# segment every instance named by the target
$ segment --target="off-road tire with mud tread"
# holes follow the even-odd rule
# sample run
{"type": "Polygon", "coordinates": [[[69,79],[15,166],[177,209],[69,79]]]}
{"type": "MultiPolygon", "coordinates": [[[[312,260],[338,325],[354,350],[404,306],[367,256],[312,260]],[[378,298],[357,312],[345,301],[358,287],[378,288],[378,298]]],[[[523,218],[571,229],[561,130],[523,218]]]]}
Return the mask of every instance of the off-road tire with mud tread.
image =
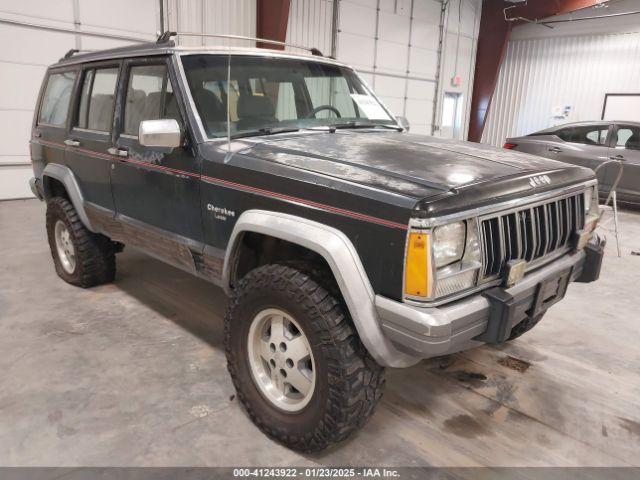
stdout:
{"type": "Polygon", "coordinates": [[[49,244],[57,275],[69,283],[83,288],[87,288],[114,281],[116,266],[115,260],[116,246],[108,237],[91,232],[84,226],[71,202],[63,197],[53,197],[47,201],[46,226],[49,244]],[[62,220],[66,225],[70,233],[71,239],[75,250],[76,266],[72,274],[68,273],[62,266],[57,252],[54,233],[55,225],[58,220],[62,220]]]}
{"type": "Polygon", "coordinates": [[[286,265],[271,264],[251,270],[238,284],[230,301],[225,321],[225,347],[229,371],[239,398],[254,423],[270,437],[295,450],[306,452],[318,451],[344,439],[364,424],[373,413],[382,393],[384,382],[384,368],[378,365],[363,346],[344,307],[322,286],[305,273],[286,265]],[[314,358],[316,373],[316,385],[311,401],[301,410],[294,413],[285,412],[277,408],[261,394],[252,377],[248,357],[248,337],[250,325],[256,314],[266,308],[278,308],[293,316],[301,326],[310,343],[314,358]]]}

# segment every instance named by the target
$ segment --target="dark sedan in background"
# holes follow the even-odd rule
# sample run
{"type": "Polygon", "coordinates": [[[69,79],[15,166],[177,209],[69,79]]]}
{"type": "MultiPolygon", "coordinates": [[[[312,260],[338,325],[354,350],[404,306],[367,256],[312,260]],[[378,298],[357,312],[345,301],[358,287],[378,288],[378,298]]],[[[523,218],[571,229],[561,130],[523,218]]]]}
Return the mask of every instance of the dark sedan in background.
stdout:
{"type": "MultiPolygon", "coordinates": [[[[624,168],[623,175],[617,189],[617,202],[640,207],[640,123],[628,122],[601,122],[586,122],[566,124],[553,127],[521,137],[508,138],[504,147],[594,169],[608,160],[619,160],[623,162],[624,168]]],[[[600,196],[605,199],[618,173],[618,167],[614,164],[605,166],[598,174],[600,196]]]]}

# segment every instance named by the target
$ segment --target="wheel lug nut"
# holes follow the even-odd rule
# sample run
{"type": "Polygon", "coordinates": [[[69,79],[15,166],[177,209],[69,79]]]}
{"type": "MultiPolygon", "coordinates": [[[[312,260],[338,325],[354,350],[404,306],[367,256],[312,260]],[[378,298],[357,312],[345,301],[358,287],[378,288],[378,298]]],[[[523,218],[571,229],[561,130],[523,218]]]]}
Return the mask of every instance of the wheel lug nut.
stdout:
{"type": "Polygon", "coordinates": [[[270,361],[269,362],[272,368],[275,368],[276,364],[275,360],[274,359],[270,359],[270,361]]]}
{"type": "Polygon", "coordinates": [[[288,368],[293,368],[294,364],[293,360],[289,358],[287,358],[285,363],[288,368]]]}
{"type": "Polygon", "coordinates": [[[287,374],[285,370],[284,369],[280,369],[280,373],[285,379],[287,375],[287,374]]]}
{"type": "Polygon", "coordinates": [[[270,347],[271,352],[275,352],[276,351],[276,347],[274,343],[271,343],[269,349],[270,347]]]}
{"type": "Polygon", "coordinates": [[[282,341],[279,345],[280,350],[283,352],[285,352],[287,348],[286,344],[283,342],[282,341]]]}

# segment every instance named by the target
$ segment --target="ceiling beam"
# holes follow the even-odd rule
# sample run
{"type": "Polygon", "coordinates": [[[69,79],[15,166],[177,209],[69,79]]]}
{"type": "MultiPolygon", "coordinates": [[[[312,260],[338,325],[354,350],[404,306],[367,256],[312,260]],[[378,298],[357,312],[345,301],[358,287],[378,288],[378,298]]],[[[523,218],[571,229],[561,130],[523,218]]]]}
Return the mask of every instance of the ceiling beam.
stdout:
{"type": "MultiPolygon", "coordinates": [[[[257,0],[256,37],[283,42],[286,41],[287,26],[290,8],[290,0],[257,0]]],[[[284,46],[268,44],[258,42],[256,47],[284,50],[284,46]]]]}

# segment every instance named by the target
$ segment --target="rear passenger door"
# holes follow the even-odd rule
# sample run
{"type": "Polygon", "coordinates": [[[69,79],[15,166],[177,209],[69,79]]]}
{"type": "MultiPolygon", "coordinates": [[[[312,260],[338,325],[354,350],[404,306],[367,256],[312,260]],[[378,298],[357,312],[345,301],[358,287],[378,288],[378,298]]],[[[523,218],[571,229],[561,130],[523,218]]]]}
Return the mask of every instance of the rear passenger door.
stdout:
{"type": "Polygon", "coordinates": [[[97,226],[103,224],[104,217],[113,216],[114,207],[110,185],[110,172],[111,160],[108,150],[111,146],[116,90],[121,62],[115,62],[92,64],[83,68],[78,89],[73,106],[73,121],[68,137],[65,142],[68,146],[66,154],[67,163],[76,176],[88,205],[87,214],[94,219],[97,226]]]}
{"type": "Polygon", "coordinates": [[[200,165],[184,123],[179,100],[173,87],[176,83],[165,56],[147,59],[133,59],[125,61],[122,80],[119,85],[118,112],[114,149],[114,164],[111,173],[111,182],[117,217],[129,232],[129,242],[140,243],[148,250],[156,249],[155,254],[181,267],[192,267],[194,262],[189,253],[202,250],[202,229],[200,203],[200,165]],[[140,121],[170,118],[177,119],[183,133],[183,145],[170,152],[140,145],[138,135],[140,121]]]}
{"type": "MultiPolygon", "coordinates": [[[[623,161],[623,175],[618,186],[617,191],[618,198],[622,201],[640,204],[640,127],[635,125],[616,124],[615,129],[609,152],[612,159],[623,161]]],[[[611,167],[609,172],[607,172],[607,179],[608,183],[613,183],[617,174],[617,169],[611,167]]]]}
{"type": "MultiPolygon", "coordinates": [[[[590,168],[594,170],[609,159],[609,141],[613,125],[606,123],[601,124],[571,126],[561,129],[555,134],[563,141],[549,144],[547,157],[557,160],[590,168]]],[[[598,172],[599,188],[601,194],[607,192],[610,188],[609,177],[606,171],[608,166],[598,172]]]]}
{"type": "Polygon", "coordinates": [[[547,157],[561,161],[587,167],[594,169],[608,159],[608,146],[607,141],[610,128],[610,124],[597,124],[595,125],[570,127],[559,130],[556,134],[563,142],[559,142],[549,146],[547,157]]]}
{"type": "Polygon", "coordinates": [[[67,137],[69,111],[78,73],[77,66],[70,69],[50,71],[45,82],[38,112],[33,130],[31,142],[31,157],[34,164],[34,171],[39,172],[49,163],[65,165],[65,141],[67,137]]]}

